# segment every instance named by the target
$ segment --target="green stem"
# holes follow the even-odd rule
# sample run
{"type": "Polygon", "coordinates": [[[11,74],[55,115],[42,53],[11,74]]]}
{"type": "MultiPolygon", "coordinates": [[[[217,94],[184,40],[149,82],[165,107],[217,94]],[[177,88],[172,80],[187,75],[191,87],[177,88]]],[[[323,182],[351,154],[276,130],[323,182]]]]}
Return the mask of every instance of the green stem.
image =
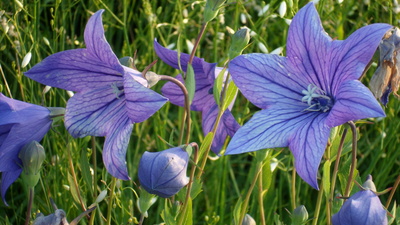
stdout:
{"type": "Polygon", "coordinates": [[[323,191],[324,193],[323,186],[324,186],[323,179],[321,181],[320,187],[320,191],[319,189],[317,200],[316,207],[314,215],[314,217],[312,225],[317,225],[318,220],[321,207],[322,199],[323,191]]]}
{"type": "Polygon", "coordinates": [[[34,193],[34,189],[32,186],[30,189],[29,187],[29,192],[28,203],[26,215],[25,225],[28,225],[30,221],[31,216],[31,212],[33,203],[34,193]]]}
{"type": "Polygon", "coordinates": [[[189,59],[188,64],[192,64],[194,57],[195,53],[197,49],[201,39],[205,31],[208,24],[208,22],[204,22],[201,28],[199,35],[198,35],[193,48],[189,59]]]}
{"type": "Polygon", "coordinates": [[[334,192],[337,176],[338,172],[338,168],[340,161],[340,157],[343,149],[344,143],[347,133],[348,129],[344,129],[339,145],[336,157],[336,159],[332,176],[331,183],[330,197],[329,202],[330,206],[332,205],[332,203],[334,196],[334,192]]]}
{"type": "Polygon", "coordinates": [[[112,178],[111,185],[110,196],[108,204],[107,217],[107,225],[110,225],[111,223],[111,215],[113,206],[114,194],[115,189],[116,185],[117,178],[113,177],[112,178]]]}
{"type": "MultiPolygon", "coordinates": [[[[92,153],[93,173],[93,199],[94,201],[97,197],[97,187],[96,189],[97,183],[97,160],[96,145],[96,141],[94,136],[91,137],[92,153]]],[[[89,223],[90,225],[94,225],[94,222],[96,211],[92,211],[94,212],[90,215],[90,219],[89,223]]]]}
{"type": "Polygon", "coordinates": [[[349,124],[352,131],[352,161],[350,169],[350,171],[346,187],[344,195],[346,197],[348,197],[350,193],[350,189],[354,174],[355,168],[356,168],[357,158],[357,133],[355,124],[352,121],[348,122],[348,126],[349,124]]]}
{"type": "Polygon", "coordinates": [[[263,184],[262,167],[259,173],[258,186],[259,191],[258,195],[259,207],[261,221],[261,225],[266,225],[264,209],[263,196],[263,184]]]}
{"type": "Polygon", "coordinates": [[[293,211],[296,207],[296,169],[297,168],[293,167],[292,174],[291,192],[291,199],[292,209],[293,211]]]}
{"type": "MultiPolygon", "coordinates": [[[[82,208],[82,211],[86,211],[86,208],[81,196],[78,183],[76,176],[76,174],[74,168],[71,154],[69,144],[67,148],[69,164],[71,175],[73,179],[74,184],[76,192],[78,196],[77,196],[79,200],[80,204],[82,208]]],[[[89,220],[89,217],[88,218],[89,220]]]]}
{"type": "MultiPolygon", "coordinates": [[[[184,95],[185,102],[186,120],[186,127],[187,125],[186,132],[186,138],[185,140],[186,144],[189,144],[191,130],[191,126],[190,107],[190,103],[188,95],[188,92],[184,84],[177,79],[173,77],[165,75],[159,75],[160,79],[172,82],[180,87],[184,95]]],[[[184,129],[182,128],[181,130],[183,131],[184,129]]]]}
{"type": "Polygon", "coordinates": [[[256,174],[253,179],[250,187],[248,191],[244,201],[242,205],[241,214],[239,218],[239,223],[242,224],[242,222],[245,216],[247,211],[247,207],[251,196],[252,190],[253,192],[254,187],[257,182],[258,177],[262,170],[262,167],[263,163],[258,161],[257,166],[256,174]]]}
{"type": "MultiPolygon", "coordinates": [[[[196,165],[193,165],[191,169],[191,173],[189,178],[189,182],[187,187],[186,198],[185,196],[185,201],[183,204],[182,209],[181,211],[182,215],[185,215],[187,210],[187,207],[190,196],[192,185],[194,178],[196,167],[196,165]]],[[[195,164],[197,164],[198,156],[198,152],[199,148],[197,144],[197,143],[192,142],[194,143],[189,144],[193,147],[194,147],[194,160],[195,164]]],[[[180,219],[179,224],[183,224],[184,220],[185,217],[183,216],[180,219]]]]}
{"type": "Polygon", "coordinates": [[[137,225],[142,225],[144,221],[144,217],[145,219],[143,212],[140,216],[139,224],[137,225]]]}

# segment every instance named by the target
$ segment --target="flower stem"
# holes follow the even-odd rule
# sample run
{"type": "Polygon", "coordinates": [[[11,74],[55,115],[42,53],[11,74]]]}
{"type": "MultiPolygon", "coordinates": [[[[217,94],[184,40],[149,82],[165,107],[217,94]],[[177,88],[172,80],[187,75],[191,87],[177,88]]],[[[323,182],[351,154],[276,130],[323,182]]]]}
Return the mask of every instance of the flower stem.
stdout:
{"type": "Polygon", "coordinates": [[[349,124],[352,131],[352,161],[348,179],[344,195],[346,197],[348,197],[350,193],[350,187],[353,179],[354,173],[356,167],[357,159],[357,134],[356,127],[354,123],[354,122],[351,121],[347,123],[349,124]]]}
{"type": "Polygon", "coordinates": [[[261,225],[266,225],[264,209],[263,196],[264,195],[263,190],[263,184],[262,167],[259,173],[258,186],[259,191],[258,193],[259,209],[260,213],[261,225]]]}
{"type": "MultiPolygon", "coordinates": [[[[94,201],[97,197],[97,190],[96,186],[97,182],[97,162],[96,145],[96,141],[94,136],[91,137],[92,153],[93,173],[93,199],[94,201]]],[[[90,219],[89,224],[92,225],[94,224],[95,215],[96,211],[95,211],[90,215],[90,219]]]]}
{"type": "Polygon", "coordinates": [[[399,175],[396,180],[394,186],[391,190],[391,192],[385,206],[387,210],[389,208],[390,204],[391,201],[393,197],[395,192],[396,192],[396,190],[400,183],[400,175],[399,175]]]}
{"type": "Polygon", "coordinates": [[[320,185],[320,191],[319,189],[317,200],[316,207],[314,215],[314,217],[312,225],[317,225],[318,220],[322,202],[322,196],[324,191],[323,187],[324,185],[323,180],[322,178],[320,185]]]}
{"type": "Polygon", "coordinates": [[[108,203],[107,218],[107,225],[110,225],[111,223],[111,214],[113,206],[114,194],[115,189],[116,185],[117,178],[113,177],[112,176],[111,186],[110,195],[108,203]]]}
{"type": "Polygon", "coordinates": [[[34,193],[34,189],[32,186],[30,189],[29,187],[29,192],[28,203],[26,215],[25,225],[28,225],[30,221],[31,216],[31,212],[33,203],[34,193]]]}
{"type": "Polygon", "coordinates": [[[202,26],[200,31],[199,35],[198,35],[193,48],[189,59],[188,64],[192,64],[194,57],[196,51],[202,37],[208,24],[208,22],[204,22],[202,26]]]}
{"type": "MultiPolygon", "coordinates": [[[[338,172],[338,168],[340,160],[340,157],[343,149],[344,143],[347,133],[348,129],[346,127],[343,132],[339,145],[336,157],[336,159],[332,176],[331,182],[331,186],[329,203],[331,206],[334,197],[334,192],[337,176],[338,172]]],[[[333,207],[329,207],[331,208],[333,207]]]]}
{"type": "MultiPolygon", "coordinates": [[[[208,157],[208,155],[211,149],[211,144],[210,144],[202,155],[202,160],[200,168],[201,168],[199,173],[197,177],[200,178],[201,175],[204,170],[208,157]]],[[[217,131],[220,121],[224,112],[221,109],[221,107],[219,107],[218,115],[217,115],[212,132],[213,134],[211,142],[212,143],[214,139],[216,131],[217,131]]],[[[226,92],[229,82],[230,74],[228,73],[226,78],[224,87],[221,92],[221,101],[220,106],[222,106],[224,104],[226,92]]],[[[228,68],[225,64],[224,69],[228,68]]]]}
{"type": "Polygon", "coordinates": [[[247,211],[247,207],[251,196],[251,194],[253,190],[259,176],[262,170],[262,168],[263,162],[258,162],[257,164],[256,173],[252,181],[250,188],[249,188],[243,203],[241,209],[241,214],[239,218],[239,224],[242,224],[242,222],[245,216],[247,211]]]}
{"type": "Polygon", "coordinates": [[[137,225],[142,225],[144,221],[144,217],[145,219],[143,212],[140,216],[139,224],[137,225]]]}
{"type": "Polygon", "coordinates": [[[292,174],[291,192],[291,201],[292,209],[293,211],[296,207],[296,169],[297,168],[293,167],[292,174]]]}
{"type": "MultiPolygon", "coordinates": [[[[191,173],[189,179],[189,183],[188,183],[186,195],[185,200],[183,204],[181,212],[184,215],[186,213],[187,209],[187,207],[190,196],[192,185],[194,178],[198,156],[199,147],[197,143],[194,142],[189,144],[193,147],[194,147],[194,159],[195,165],[193,165],[191,169],[191,173]]],[[[183,224],[185,216],[182,216],[179,222],[179,224],[183,224]]]]}
{"type": "MultiPolygon", "coordinates": [[[[181,88],[182,91],[184,95],[185,102],[184,106],[186,113],[186,127],[187,125],[186,132],[186,136],[185,143],[188,144],[189,144],[191,130],[191,126],[190,107],[190,103],[189,99],[188,92],[184,84],[177,79],[173,77],[165,75],[159,75],[160,79],[172,82],[181,88]]],[[[182,133],[184,129],[181,129],[181,131],[182,133]]]]}
{"type": "MultiPolygon", "coordinates": [[[[80,192],[78,182],[76,176],[76,174],[74,168],[71,154],[70,145],[68,145],[67,150],[68,154],[69,164],[71,175],[72,176],[77,195],[78,198],[80,202],[81,208],[82,206],[82,211],[86,211],[86,208],[84,203],[83,202],[80,192]]],[[[89,220],[89,217],[88,218],[89,220]]]]}

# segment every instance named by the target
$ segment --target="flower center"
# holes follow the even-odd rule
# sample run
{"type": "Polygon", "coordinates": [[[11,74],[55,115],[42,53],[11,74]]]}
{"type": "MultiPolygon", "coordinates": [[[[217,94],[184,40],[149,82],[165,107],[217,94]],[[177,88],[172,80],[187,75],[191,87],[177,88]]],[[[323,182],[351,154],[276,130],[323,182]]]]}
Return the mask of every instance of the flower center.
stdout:
{"type": "Polygon", "coordinates": [[[311,84],[309,84],[307,88],[308,89],[301,92],[305,95],[304,96],[301,101],[303,102],[307,102],[307,103],[309,107],[303,110],[306,111],[320,111],[325,112],[329,111],[332,107],[333,106],[333,102],[330,97],[326,95],[326,93],[315,85],[311,84]]]}
{"type": "Polygon", "coordinates": [[[117,83],[112,83],[111,86],[112,90],[113,89],[112,91],[116,96],[117,99],[119,99],[121,94],[124,92],[123,87],[117,85],[117,83]]]}

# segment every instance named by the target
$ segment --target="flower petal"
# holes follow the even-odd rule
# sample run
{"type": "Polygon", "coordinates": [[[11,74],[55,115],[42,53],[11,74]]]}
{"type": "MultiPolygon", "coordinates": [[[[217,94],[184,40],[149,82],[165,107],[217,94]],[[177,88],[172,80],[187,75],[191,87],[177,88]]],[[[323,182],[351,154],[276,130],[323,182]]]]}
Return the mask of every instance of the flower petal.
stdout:
{"type": "Polygon", "coordinates": [[[18,157],[19,152],[24,145],[34,140],[40,142],[44,136],[49,130],[51,126],[52,121],[48,118],[40,120],[30,121],[19,124],[14,124],[9,131],[9,133],[5,139],[4,137],[4,142],[0,143],[0,172],[16,170],[20,168],[21,161],[18,157]]]}
{"type": "Polygon", "coordinates": [[[137,123],[142,122],[147,119],[151,116],[163,106],[168,100],[168,99],[163,96],[144,86],[135,80],[131,74],[125,74],[124,89],[126,101],[126,108],[127,114],[131,120],[133,122],[137,123]]]}
{"type": "Polygon", "coordinates": [[[117,119],[114,124],[112,124],[107,133],[106,138],[104,145],[103,152],[103,160],[107,170],[111,175],[119,179],[125,180],[129,180],[130,178],[128,174],[126,163],[126,153],[129,142],[130,137],[133,127],[133,125],[129,118],[125,116],[117,119]]]}
{"type": "MultiPolygon", "coordinates": [[[[219,124],[218,128],[214,137],[214,140],[212,144],[211,149],[215,154],[219,153],[224,143],[226,138],[229,134],[232,138],[235,133],[240,127],[240,126],[235,119],[229,110],[226,110],[223,115],[219,124]]],[[[208,110],[202,112],[202,126],[204,135],[206,135],[213,130],[218,113],[219,109],[215,103],[213,106],[208,106],[208,110]]]]}
{"type": "Polygon", "coordinates": [[[5,199],[6,195],[6,193],[11,184],[16,181],[16,180],[20,175],[22,171],[21,167],[17,169],[12,171],[2,172],[0,185],[1,183],[0,189],[2,198],[5,205],[8,206],[8,205],[5,199]]]}
{"type": "Polygon", "coordinates": [[[51,55],[25,73],[26,76],[43,84],[68,90],[77,92],[84,91],[89,88],[94,88],[105,85],[112,82],[122,81],[122,76],[124,71],[116,56],[107,42],[104,35],[104,31],[102,23],[101,15],[104,10],[99,10],[90,18],[86,26],[84,35],[85,39],[86,49],[82,49],[68,50],[51,55]]]}
{"type": "Polygon", "coordinates": [[[78,93],[68,100],[65,117],[65,125],[70,134],[75,138],[89,136],[105,136],[108,132],[121,117],[127,117],[125,105],[125,96],[121,91],[123,83],[114,83],[107,86],[101,86],[88,92],[78,93]]]}
{"type": "Polygon", "coordinates": [[[330,86],[332,93],[336,93],[342,81],[347,80],[355,80],[359,79],[372,57],[376,51],[378,46],[384,35],[392,26],[388,24],[373,24],[361,28],[352,33],[345,41],[334,41],[333,50],[332,48],[329,60],[330,64],[327,71],[329,71],[330,86]]]}
{"type": "Polygon", "coordinates": [[[357,80],[350,80],[342,83],[336,96],[334,105],[329,114],[326,121],[326,125],[330,127],[334,127],[345,123],[349,121],[363,119],[373,117],[383,117],[386,115],[377,101],[374,97],[370,90],[357,80]]]}
{"type": "Polygon", "coordinates": [[[306,80],[309,84],[313,84],[326,91],[327,91],[328,81],[328,70],[330,61],[324,60],[329,53],[329,47],[332,42],[332,40],[324,30],[322,26],[320,18],[316,10],[313,2],[310,2],[296,13],[289,27],[287,43],[287,56],[293,64],[303,76],[302,80],[306,80]]]}
{"type": "Polygon", "coordinates": [[[307,88],[307,83],[301,82],[305,79],[298,77],[297,73],[293,72],[286,58],[275,55],[253,53],[239,56],[232,60],[229,65],[229,70],[235,83],[246,98],[255,105],[260,108],[265,109],[274,104],[285,104],[294,105],[300,104],[303,96],[301,91],[307,88]]]}
{"type": "Polygon", "coordinates": [[[325,151],[328,140],[330,133],[330,128],[325,125],[326,114],[316,113],[311,113],[310,117],[302,120],[296,120],[299,122],[294,129],[296,129],[292,136],[290,138],[290,142],[289,147],[295,159],[295,165],[297,172],[301,178],[309,184],[316,189],[318,189],[317,176],[319,166],[323,155],[325,151]]]}

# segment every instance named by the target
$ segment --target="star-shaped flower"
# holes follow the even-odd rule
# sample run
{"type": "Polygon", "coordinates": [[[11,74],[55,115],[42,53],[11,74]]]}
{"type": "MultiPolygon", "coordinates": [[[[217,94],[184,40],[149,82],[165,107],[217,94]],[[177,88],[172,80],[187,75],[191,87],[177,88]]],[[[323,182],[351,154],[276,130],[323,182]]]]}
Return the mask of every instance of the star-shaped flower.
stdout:
{"type": "MultiPolygon", "coordinates": [[[[216,66],[216,63],[207,63],[202,59],[195,56],[192,64],[195,75],[196,86],[194,98],[191,105],[191,110],[202,112],[202,128],[204,135],[205,135],[212,131],[217,117],[219,108],[214,99],[213,92],[213,88],[215,79],[223,69],[216,66]]],[[[230,112],[232,104],[224,113],[215,135],[211,148],[212,151],[217,154],[219,153],[224,143],[227,136],[233,136],[240,126],[230,112]]],[[[180,88],[175,84],[171,82],[167,82],[162,89],[162,94],[169,98],[170,102],[179,106],[184,106],[184,96],[180,88]]],[[[177,52],[163,47],[155,41],[154,44],[157,55],[166,63],[176,69],[179,69],[178,56],[177,52]]],[[[180,55],[180,63],[182,70],[186,72],[187,65],[190,57],[188,54],[182,53],[180,55]]],[[[178,75],[176,78],[182,82],[184,82],[182,76],[178,75]]]]}
{"type": "Polygon", "coordinates": [[[309,3],[295,14],[289,29],[287,44],[287,57],[268,54],[249,54],[240,56],[231,61],[229,69],[234,81],[245,97],[262,110],[258,112],[241,128],[235,134],[227,148],[226,154],[236,154],[268,148],[283,147],[289,147],[294,156],[296,169],[301,178],[318,190],[317,177],[317,171],[328,140],[331,128],[345,123],[349,121],[373,117],[381,117],[385,116],[384,112],[369,90],[358,80],[375,52],[380,41],[385,33],[392,26],[385,24],[377,24],[366,26],[356,31],[344,41],[332,40],[323,29],[319,16],[313,3],[309,3]]]}
{"type": "Polygon", "coordinates": [[[44,107],[16,100],[6,97],[0,93],[0,160],[1,184],[0,188],[1,192],[1,197],[6,205],[5,198],[6,192],[9,187],[20,175],[23,169],[22,167],[22,163],[18,155],[20,151],[24,146],[32,141],[40,141],[48,131],[50,129],[52,121],[50,117],[50,110],[44,107]]]}
{"type": "Polygon", "coordinates": [[[109,173],[119,179],[129,179],[125,159],[127,147],[134,123],[142,122],[155,113],[168,99],[147,88],[148,84],[139,71],[121,65],[105,38],[101,16],[104,10],[98,10],[89,20],[84,33],[86,48],[82,49],[68,50],[51,55],[25,73],[26,76],[43,84],[76,92],[74,96],[68,100],[65,118],[65,124],[70,134],[75,138],[89,136],[106,136],[103,152],[103,161],[109,173]]]}

